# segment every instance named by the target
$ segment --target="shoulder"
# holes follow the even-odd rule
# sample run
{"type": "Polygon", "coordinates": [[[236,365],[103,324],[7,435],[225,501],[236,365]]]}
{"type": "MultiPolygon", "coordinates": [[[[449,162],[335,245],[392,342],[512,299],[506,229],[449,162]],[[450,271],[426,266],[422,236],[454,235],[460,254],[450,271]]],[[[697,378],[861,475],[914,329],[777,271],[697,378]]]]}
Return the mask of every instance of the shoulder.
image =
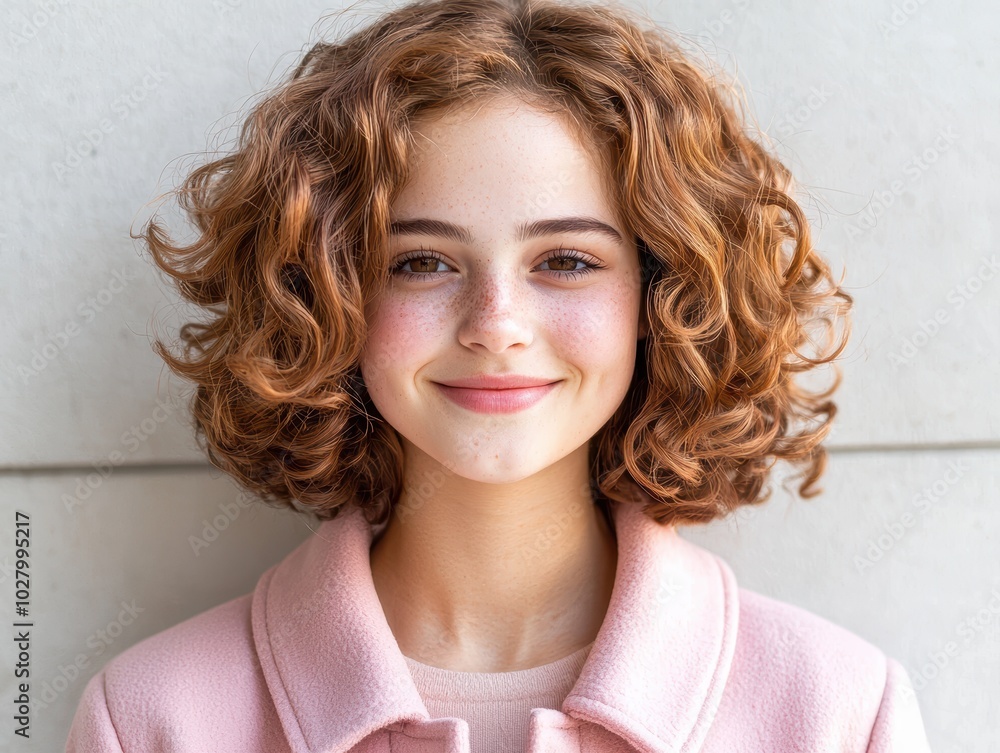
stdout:
{"type": "Polygon", "coordinates": [[[250,610],[252,597],[251,593],[227,601],[161,631],[135,644],[108,662],[104,669],[109,688],[128,685],[134,700],[162,700],[164,691],[184,688],[189,692],[194,684],[227,685],[239,677],[244,677],[253,670],[256,658],[251,627],[250,610]]]}
{"type": "Polygon", "coordinates": [[[250,609],[254,593],[248,593],[218,605],[174,625],[131,646],[109,662],[104,669],[109,700],[117,693],[127,692],[134,711],[136,706],[153,711],[164,706],[165,701],[193,699],[202,704],[213,690],[226,688],[227,692],[237,691],[255,682],[263,682],[251,628],[250,609]]]}
{"type": "Polygon", "coordinates": [[[884,750],[871,747],[881,735],[887,740],[885,750],[893,750],[903,734],[912,735],[913,751],[925,751],[922,727],[913,692],[905,668],[869,641],[840,625],[803,608],[739,586],[739,610],[737,639],[723,705],[764,741],[779,741],[793,736],[811,750],[884,750]]]}
{"type": "Polygon", "coordinates": [[[791,683],[800,691],[806,691],[813,685],[824,688],[824,696],[839,687],[850,688],[855,695],[858,691],[874,694],[876,699],[881,696],[887,673],[887,657],[879,648],[852,631],[801,607],[740,587],[739,592],[739,620],[737,652],[741,668],[760,672],[779,685],[791,683]]]}
{"type": "Polygon", "coordinates": [[[81,734],[97,734],[93,719],[104,719],[104,734],[118,737],[123,750],[196,750],[210,741],[218,744],[215,750],[222,751],[238,740],[243,751],[255,751],[262,739],[261,724],[280,728],[257,656],[251,624],[252,592],[216,606],[138,642],[110,660],[87,684],[77,716],[81,719],[81,734]]]}
{"type": "Polygon", "coordinates": [[[740,682],[745,675],[749,684],[757,684],[762,678],[768,682],[767,689],[777,692],[788,685],[805,692],[814,684],[829,694],[830,689],[841,686],[880,695],[887,676],[887,656],[876,646],[858,634],[810,610],[742,586],[725,557],[699,544],[686,542],[689,548],[714,565],[711,572],[720,574],[727,602],[724,618],[728,624],[728,632],[734,639],[731,682],[740,682]]]}

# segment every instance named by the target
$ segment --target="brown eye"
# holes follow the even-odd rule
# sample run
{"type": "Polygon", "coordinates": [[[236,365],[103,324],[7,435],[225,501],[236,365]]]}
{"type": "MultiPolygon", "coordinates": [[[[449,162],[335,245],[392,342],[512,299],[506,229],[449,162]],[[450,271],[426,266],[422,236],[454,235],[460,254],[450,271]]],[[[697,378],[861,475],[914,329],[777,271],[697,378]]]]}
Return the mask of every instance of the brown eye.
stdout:
{"type": "Polygon", "coordinates": [[[438,265],[447,266],[446,262],[435,253],[428,250],[419,249],[400,258],[393,268],[392,272],[402,276],[408,280],[414,280],[438,273],[438,265]],[[403,269],[406,265],[410,265],[410,270],[403,269]]]}
{"type": "MultiPolygon", "coordinates": [[[[560,247],[541,263],[550,267],[541,269],[564,279],[578,279],[607,266],[594,259],[574,250],[560,247]],[[577,264],[583,264],[583,268],[577,268],[577,264]]],[[[399,258],[393,268],[392,273],[413,281],[428,279],[434,275],[443,274],[445,270],[438,270],[439,265],[448,267],[447,262],[435,252],[422,247],[399,258]]]]}
{"type": "Polygon", "coordinates": [[[411,271],[417,273],[429,273],[435,271],[440,262],[436,259],[432,257],[420,257],[408,260],[403,264],[411,264],[411,271]]]}
{"type": "Polygon", "coordinates": [[[576,271],[576,265],[579,263],[587,263],[582,259],[566,255],[552,256],[545,263],[549,264],[551,270],[553,262],[558,267],[552,271],[569,272],[576,271]]]}
{"type": "Polygon", "coordinates": [[[548,270],[565,279],[578,279],[590,274],[599,269],[605,269],[605,265],[590,257],[585,256],[573,250],[560,247],[555,253],[547,258],[543,263],[551,266],[548,270]],[[576,268],[577,263],[586,265],[580,268],[576,268]],[[556,268],[551,268],[554,263],[556,268]]]}

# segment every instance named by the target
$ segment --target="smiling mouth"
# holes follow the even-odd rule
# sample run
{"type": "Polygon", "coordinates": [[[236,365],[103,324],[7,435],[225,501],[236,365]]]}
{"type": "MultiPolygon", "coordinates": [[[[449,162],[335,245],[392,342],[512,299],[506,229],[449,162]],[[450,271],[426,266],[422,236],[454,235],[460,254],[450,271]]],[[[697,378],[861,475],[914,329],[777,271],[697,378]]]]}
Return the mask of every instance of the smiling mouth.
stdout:
{"type": "Polygon", "coordinates": [[[526,410],[540,401],[555,389],[560,382],[525,387],[509,388],[478,388],[458,387],[438,383],[434,383],[444,396],[461,407],[479,413],[511,413],[526,410]]]}
{"type": "Polygon", "coordinates": [[[483,374],[453,379],[446,381],[437,382],[446,386],[461,388],[502,390],[544,386],[561,380],[561,379],[538,376],[532,376],[509,373],[495,374],[483,374]]]}

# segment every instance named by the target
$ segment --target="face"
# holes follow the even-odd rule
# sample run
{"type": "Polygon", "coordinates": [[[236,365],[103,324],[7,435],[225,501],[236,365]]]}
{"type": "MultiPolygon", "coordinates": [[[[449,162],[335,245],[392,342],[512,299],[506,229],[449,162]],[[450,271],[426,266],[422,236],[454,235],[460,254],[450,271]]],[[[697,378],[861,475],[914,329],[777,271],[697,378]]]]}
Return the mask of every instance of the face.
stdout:
{"type": "Polygon", "coordinates": [[[411,160],[411,178],[391,208],[391,283],[367,311],[370,332],[360,367],[370,397],[384,419],[399,432],[407,459],[428,457],[468,479],[491,483],[511,483],[536,474],[584,447],[620,406],[632,378],[638,339],[644,336],[638,248],[614,215],[597,162],[560,119],[517,100],[504,99],[468,107],[461,113],[417,123],[418,147],[411,160]],[[513,373],[537,378],[550,386],[503,391],[441,386],[462,378],[513,373]]]}

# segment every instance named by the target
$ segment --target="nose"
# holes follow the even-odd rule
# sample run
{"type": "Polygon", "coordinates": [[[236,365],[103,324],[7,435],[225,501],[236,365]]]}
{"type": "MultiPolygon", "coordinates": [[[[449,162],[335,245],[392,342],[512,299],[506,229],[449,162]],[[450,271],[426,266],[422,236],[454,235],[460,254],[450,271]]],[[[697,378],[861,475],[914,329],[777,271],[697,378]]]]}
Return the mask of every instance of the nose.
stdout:
{"type": "Polygon", "coordinates": [[[534,316],[529,294],[524,288],[526,283],[520,280],[515,273],[503,272],[485,272],[475,281],[470,280],[461,303],[462,317],[459,332],[459,340],[463,345],[472,349],[485,349],[493,353],[499,353],[516,346],[528,347],[533,341],[534,316]]]}

